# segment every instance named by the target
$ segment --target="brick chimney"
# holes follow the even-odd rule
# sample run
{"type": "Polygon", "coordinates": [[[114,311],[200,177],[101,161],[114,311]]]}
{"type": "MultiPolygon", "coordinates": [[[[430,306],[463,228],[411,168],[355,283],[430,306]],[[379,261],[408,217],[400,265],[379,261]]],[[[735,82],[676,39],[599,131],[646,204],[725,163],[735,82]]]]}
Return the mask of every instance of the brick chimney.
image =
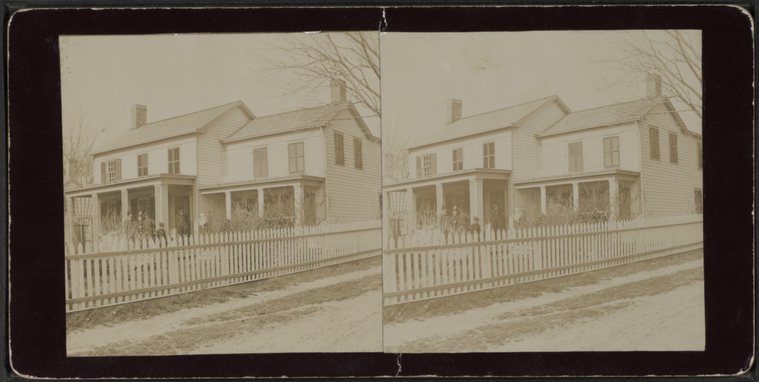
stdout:
{"type": "Polygon", "coordinates": [[[146,120],[147,110],[146,106],[141,105],[137,104],[134,104],[131,109],[131,129],[136,129],[146,124],[146,120]]]}
{"type": "Polygon", "coordinates": [[[461,100],[453,99],[449,99],[447,103],[447,110],[446,123],[452,123],[462,118],[462,114],[463,104],[461,100]]]}
{"type": "Polygon", "coordinates": [[[646,74],[646,81],[647,97],[650,98],[658,97],[662,95],[661,78],[658,74],[646,74]]]}
{"type": "Polygon", "coordinates": [[[330,82],[331,90],[331,98],[332,102],[346,102],[347,100],[346,85],[344,81],[340,79],[333,78],[330,82]]]}
{"type": "Polygon", "coordinates": [[[69,179],[76,179],[78,176],[78,169],[79,171],[78,161],[75,159],[69,159],[68,164],[67,174],[69,179]]]}

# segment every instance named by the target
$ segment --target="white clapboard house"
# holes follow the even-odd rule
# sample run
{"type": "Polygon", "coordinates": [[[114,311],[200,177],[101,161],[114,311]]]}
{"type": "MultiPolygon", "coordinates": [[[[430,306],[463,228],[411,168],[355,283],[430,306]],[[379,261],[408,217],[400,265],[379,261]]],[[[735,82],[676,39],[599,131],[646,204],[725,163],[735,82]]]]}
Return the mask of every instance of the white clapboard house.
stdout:
{"type": "Polygon", "coordinates": [[[169,230],[174,229],[176,213],[181,209],[195,222],[201,213],[221,205],[228,220],[236,206],[242,204],[263,214],[271,201],[277,198],[289,198],[293,203],[292,219],[298,223],[362,221],[379,217],[381,184],[379,139],[372,134],[353,105],[347,101],[344,82],[332,80],[332,102],[322,106],[259,117],[240,101],[164,120],[147,123],[146,106],[136,105],[132,106],[132,127],[111,141],[97,148],[94,154],[94,185],[65,190],[66,200],[70,205],[71,221],[82,221],[82,216],[92,216],[93,233],[99,232],[99,225],[107,216],[116,216],[122,221],[130,210],[135,217],[140,210],[151,215],[157,223],[164,222],[169,230]]]}
{"type": "Polygon", "coordinates": [[[649,76],[647,80],[647,96],[639,100],[572,112],[557,95],[473,116],[462,116],[462,101],[449,100],[446,122],[429,136],[408,147],[410,179],[382,188],[390,207],[403,199],[404,212],[390,211],[389,217],[403,216],[404,221],[420,223],[417,214],[430,209],[438,216],[451,213],[454,206],[469,214],[471,221],[477,216],[483,225],[493,222],[493,207],[498,203],[503,228],[510,226],[526,210],[532,208],[544,213],[551,201],[564,201],[576,209],[593,196],[608,197],[608,211],[601,212],[615,218],[668,216],[700,212],[702,199],[702,172],[701,135],[688,130],[669,100],[662,95],[660,79],[649,76]]]}

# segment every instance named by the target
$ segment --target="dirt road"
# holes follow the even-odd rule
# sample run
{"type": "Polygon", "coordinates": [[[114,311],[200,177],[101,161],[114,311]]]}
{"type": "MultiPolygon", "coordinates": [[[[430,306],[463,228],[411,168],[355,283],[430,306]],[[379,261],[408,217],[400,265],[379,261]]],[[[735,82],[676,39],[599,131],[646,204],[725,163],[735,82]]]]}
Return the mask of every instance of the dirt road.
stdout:
{"type": "Polygon", "coordinates": [[[537,297],[470,310],[459,314],[435,317],[427,320],[415,320],[385,326],[385,351],[404,353],[415,352],[513,352],[536,351],[628,351],[705,350],[705,323],[703,277],[701,259],[676,265],[617,278],[556,293],[547,293],[537,297]]]}
{"type": "Polygon", "coordinates": [[[67,335],[67,355],[75,356],[254,353],[261,352],[371,352],[382,351],[381,297],[381,270],[378,266],[370,269],[295,285],[284,289],[260,293],[222,303],[187,309],[146,319],[75,331],[67,335]]]}

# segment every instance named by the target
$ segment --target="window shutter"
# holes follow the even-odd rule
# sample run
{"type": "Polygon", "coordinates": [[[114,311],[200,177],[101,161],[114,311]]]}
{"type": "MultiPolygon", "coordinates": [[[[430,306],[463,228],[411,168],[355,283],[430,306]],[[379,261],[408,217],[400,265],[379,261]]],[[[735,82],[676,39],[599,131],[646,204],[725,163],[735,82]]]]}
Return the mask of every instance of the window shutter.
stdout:
{"type": "Polygon", "coordinates": [[[176,150],[174,157],[175,161],[175,174],[180,174],[180,149],[178,148],[174,149],[176,150]]]}
{"type": "Polygon", "coordinates": [[[416,159],[416,170],[417,178],[418,178],[422,177],[421,166],[421,156],[417,156],[416,159]]]}
{"type": "Polygon", "coordinates": [[[121,159],[116,159],[115,163],[116,165],[116,173],[115,180],[121,180],[121,159]]]}
{"type": "Polygon", "coordinates": [[[106,162],[101,162],[101,183],[105,183],[107,182],[106,171],[106,162]]]}
{"type": "Polygon", "coordinates": [[[431,159],[432,157],[431,175],[435,175],[437,173],[436,168],[437,170],[436,159],[436,154],[432,154],[431,159]]]}

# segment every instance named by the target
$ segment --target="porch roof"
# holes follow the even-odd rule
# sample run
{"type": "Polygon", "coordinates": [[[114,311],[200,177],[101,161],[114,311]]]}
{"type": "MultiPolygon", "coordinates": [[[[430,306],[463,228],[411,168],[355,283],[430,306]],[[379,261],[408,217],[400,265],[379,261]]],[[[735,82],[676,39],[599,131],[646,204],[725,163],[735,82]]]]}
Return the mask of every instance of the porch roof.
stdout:
{"type": "Polygon", "coordinates": [[[449,183],[455,181],[459,181],[473,179],[497,179],[506,180],[510,175],[512,170],[476,168],[434,175],[427,177],[413,179],[404,181],[383,187],[384,190],[391,190],[404,189],[408,187],[417,187],[431,185],[439,183],[449,183]]]}
{"type": "Polygon", "coordinates": [[[223,183],[214,185],[198,187],[201,194],[208,194],[219,193],[227,191],[237,191],[260,188],[262,187],[269,188],[288,185],[296,183],[300,183],[306,185],[319,185],[325,181],[324,177],[302,174],[297,174],[284,177],[270,178],[240,182],[223,183]]]}
{"type": "Polygon", "coordinates": [[[142,177],[126,179],[114,182],[93,185],[65,191],[64,194],[67,196],[82,196],[97,193],[101,193],[117,191],[124,189],[130,189],[147,186],[166,185],[182,185],[191,186],[195,184],[196,175],[168,174],[156,174],[142,177]]]}
{"type": "Polygon", "coordinates": [[[524,180],[514,181],[515,188],[525,188],[538,186],[544,184],[548,184],[565,183],[582,179],[589,180],[596,178],[601,178],[613,176],[621,176],[631,178],[639,177],[640,172],[615,168],[607,170],[600,171],[571,174],[561,176],[541,177],[524,180]]]}

